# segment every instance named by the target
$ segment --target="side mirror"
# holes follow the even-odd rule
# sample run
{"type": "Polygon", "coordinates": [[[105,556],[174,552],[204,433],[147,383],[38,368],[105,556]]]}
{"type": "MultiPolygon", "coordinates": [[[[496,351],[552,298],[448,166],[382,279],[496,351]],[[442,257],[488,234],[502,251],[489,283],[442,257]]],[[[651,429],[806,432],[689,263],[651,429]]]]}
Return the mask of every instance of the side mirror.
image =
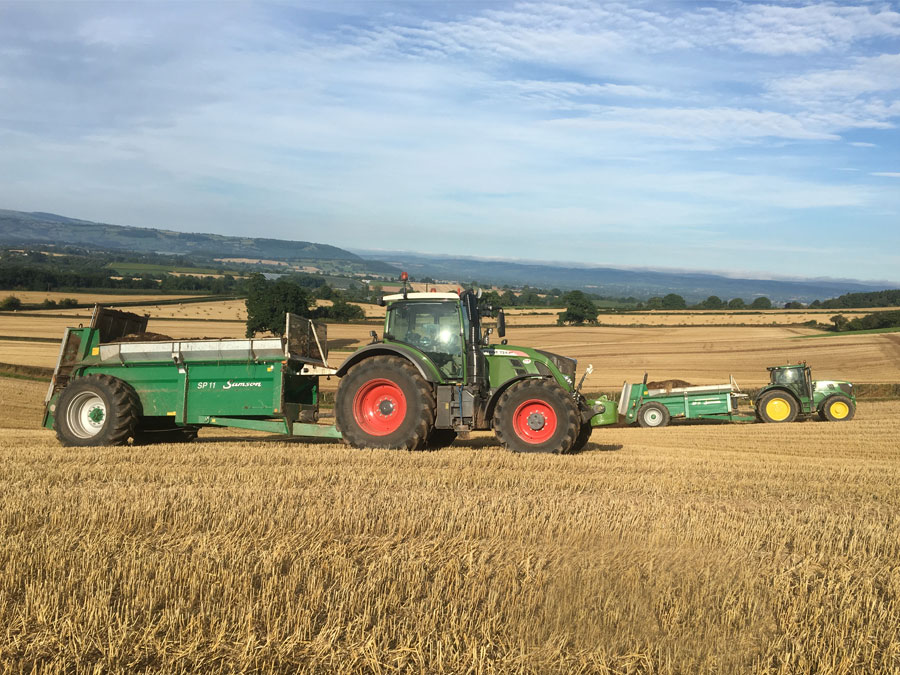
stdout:
{"type": "Polygon", "coordinates": [[[505,315],[502,308],[500,307],[498,315],[497,332],[499,337],[503,338],[505,336],[506,328],[505,315]]]}
{"type": "Polygon", "coordinates": [[[370,335],[372,339],[372,344],[374,344],[378,342],[378,338],[377,333],[375,330],[370,330],[370,335]]]}

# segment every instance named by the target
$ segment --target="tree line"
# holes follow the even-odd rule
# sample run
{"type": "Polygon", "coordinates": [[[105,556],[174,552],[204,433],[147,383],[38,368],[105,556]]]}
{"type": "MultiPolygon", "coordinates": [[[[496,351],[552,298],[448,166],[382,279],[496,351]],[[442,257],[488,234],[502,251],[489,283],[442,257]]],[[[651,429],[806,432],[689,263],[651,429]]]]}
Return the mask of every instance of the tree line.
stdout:
{"type": "Polygon", "coordinates": [[[896,311],[887,311],[871,313],[864,316],[851,319],[839,314],[830,318],[833,324],[832,330],[839,332],[852,331],[885,329],[889,328],[900,327],[900,310],[896,311]]]}

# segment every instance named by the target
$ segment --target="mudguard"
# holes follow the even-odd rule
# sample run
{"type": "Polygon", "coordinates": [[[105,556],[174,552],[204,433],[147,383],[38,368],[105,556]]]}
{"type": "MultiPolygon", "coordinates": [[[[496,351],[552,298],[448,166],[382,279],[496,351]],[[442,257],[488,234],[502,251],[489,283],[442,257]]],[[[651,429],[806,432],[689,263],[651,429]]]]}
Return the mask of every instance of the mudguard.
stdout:
{"type": "Polygon", "coordinates": [[[376,343],[364,347],[355,352],[345,360],[335,374],[339,377],[343,377],[351,367],[366,358],[377,355],[394,355],[404,358],[414,364],[419,372],[426,381],[433,383],[441,383],[445,382],[432,363],[426,358],[418,353],[414,349],[392,344],[382,343],[376,343]]]}

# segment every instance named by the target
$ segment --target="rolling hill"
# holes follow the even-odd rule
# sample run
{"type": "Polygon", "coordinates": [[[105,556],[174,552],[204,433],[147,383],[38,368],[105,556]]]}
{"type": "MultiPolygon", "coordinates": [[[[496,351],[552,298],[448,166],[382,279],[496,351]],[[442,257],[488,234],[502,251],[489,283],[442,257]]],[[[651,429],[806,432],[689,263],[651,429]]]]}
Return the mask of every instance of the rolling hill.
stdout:
{"type": "Polygon", "coordinates": [[[133,227],[87,221],[49,213],[0,210],[0,245],[10,246],[29,245],[70,245],[95,249],[173,254],[207,259],[226,257],[312,262],[330,261],[342,263],[354,271],[393,275],[398,270],[382,262],[366,260],[357,255],[337,247],[319,243],[252,237],[237,237],[206,233],[186,233],[169,230],[133,227]]]}

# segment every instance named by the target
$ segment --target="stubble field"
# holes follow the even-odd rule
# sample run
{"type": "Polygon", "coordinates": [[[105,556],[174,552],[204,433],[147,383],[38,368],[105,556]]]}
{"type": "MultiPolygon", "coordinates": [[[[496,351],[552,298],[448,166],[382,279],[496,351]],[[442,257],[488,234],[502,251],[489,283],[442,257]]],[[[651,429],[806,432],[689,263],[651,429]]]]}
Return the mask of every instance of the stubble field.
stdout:
{"type": "Polygon", "coordinates": [[[0,660],[8,671],[188,672],[192,671],[411,672],[623,672],[888,673],[900,669],[900,455],[897,401],[864,404],[853,422],[739,426],[691,425],[658,430],[598,428],[587,450],[576,456],[511,455],[483,434],[436,453],[357,451],[336,444],[290,442],[204,430],[197,444],[66,450],[37,425],[43,384],[0,379],[10,422],[0,438],[0,660]]]}
{"type": "MultiPolygon", "coordinates": [[[[661,429],[596,429],[584,453],[563,457],[508,454],[483,432],[439,452],[395,453],[205,429],[195,444],[64,450],[51,432],[38,429],[46,383],[0,378],[0,605],[0,670],[15,672],[502,672],[573,672],[896,673],[900,668],[900,423],[900,401],[863,401],[854,420],[843,424],[808,422],[785,425],[682,425],[661,429]]],[[[510,328],[510,342],[533,345],[595,363],[587,390],[616,390],[624,379],[679,377],[697,383],[725,382],[731,373],[746,387],[763,383],[766,365],[808,359],[816,374],[862,382],[900,382],[900,342],[896,334],[803,338],[812,331],[797,327],[510,328]]],[[[239,323],[182,321],[171,315],[149,329],[177,336],[242,335],[239,323]]],[[[31,360],[52,367],[59,347],[51,343],[0,341],[0,362],[31,360]]],[[[18,317],[11,323],[0,317],[0,335],[59,335],[69,319],[18,317]]],[[[335,363],[366,338],[371,326],[329,326],[335,363]]]]}

